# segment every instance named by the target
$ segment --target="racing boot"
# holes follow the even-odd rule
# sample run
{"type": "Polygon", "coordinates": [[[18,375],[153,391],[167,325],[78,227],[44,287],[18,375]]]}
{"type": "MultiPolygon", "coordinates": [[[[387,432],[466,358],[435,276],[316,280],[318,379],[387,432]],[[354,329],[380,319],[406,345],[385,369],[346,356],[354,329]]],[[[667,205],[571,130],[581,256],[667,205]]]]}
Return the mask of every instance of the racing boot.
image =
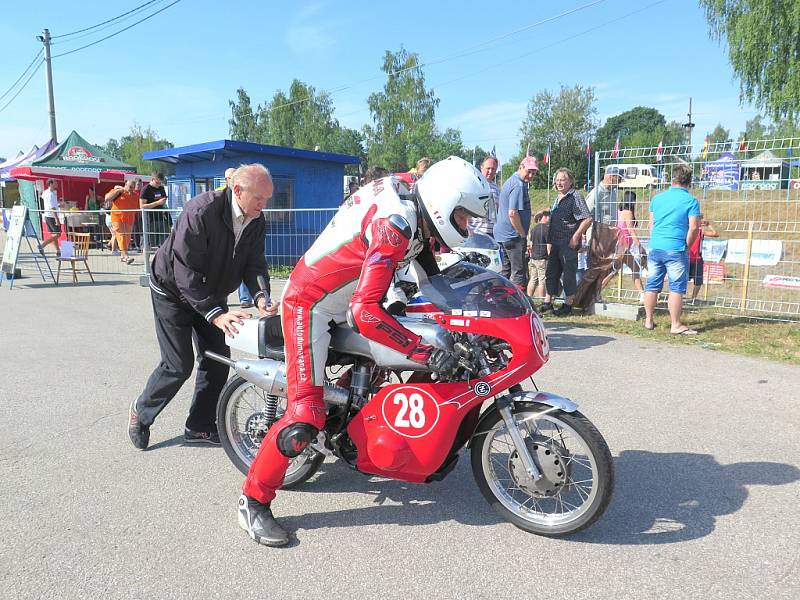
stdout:
{"type": "Polygon", "coordinates": [[[275,519],[270,508],[270,504],[263,504],[254,499],[242,494],[239,499],[238,506],[238,518],[240,527],[246,531],[253,540],[260,544],[273,547],[285,546],[289,541],[289,534],[275,519]]]}

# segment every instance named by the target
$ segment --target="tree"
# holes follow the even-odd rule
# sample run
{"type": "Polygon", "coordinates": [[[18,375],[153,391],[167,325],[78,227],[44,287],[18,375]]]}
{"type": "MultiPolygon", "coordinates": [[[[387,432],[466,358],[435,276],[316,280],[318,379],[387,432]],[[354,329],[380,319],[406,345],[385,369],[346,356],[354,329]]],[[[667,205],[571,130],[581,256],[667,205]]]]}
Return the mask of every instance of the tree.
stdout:
{"type": "MultiPolygon", "coordinates": [[[[562,86],[557,95],[547,90],[538,93],[529,102],[526,117],[520,129],[521,136],[520,154],[507,163],[509,169],[513,172],[525,154],[530,144],[531,153],[542,157],[549,143],[551,148],[552,167],[568,167],[575,173],[577,186],[581,186],[586,182],[587,162],[585,151],[586,143],[596,128],[596,109],[594,105],[595,98],[593,88],[577,86],[572,87],[562,86]]],[[[548,187],[547,170],[540,163],[540,171],[534,182],[537,187],[548,187]]]]}
{"type": "Polygon", "coordinates": [[[761,115],[757,115],[745,123],[745,130],[740,133],[740,137],[746,140],[759,140],[768,137],[767,133],[768,129],[767,125],[763,123],[763,118],[761,115]]]}
{"type": "Polygon", "coordinates": [[[800,3],[793,0],[700,0],[700,4],[705,10],[712,35],[721,43],[727,41],[729,59],[735,75],[740,81],[740,98],[759,106],[775,119],[786,117],[792,119],[800,113],[800,48],[797,41],[800,34],[800,3]]]}
{"type": "Polygon", "coordinates": [[[237,91],[237,102],[229,101],[232,113],[229,125],[232,139],[289,147],[340,153],[364,157],[363,138],[359,131],[340,126],[339,122],[334,118],[334,106],[329,94],[325,92],[317,92],[314,87],[296,79],[291,82],[288,94],[281,90],[276,91],[271,100],[253,111],[249,95],[241,87],[237,91]]]}
{"type": "Polygon", "coordinates": [[[709,152],[705,160],[714,160],[719,157],[722,152],[728,151],[728,146],[732,141],[731,135],[729,130],[724,128],[722,124],[719,124],[708,134],[709,148],[714,148],[714,144],[722,144],[722,146],[717,146],[717,150],[709,152]]]}
{"type": "Polygon", "coordinates": [[[230,136],[232,140],[245,141],[256,141],[257,134],[256,127],[256,119],[252,109],[250,97],[242,87],[237,90],[237,102],[229,100],[229,104],[232,112],[232,116],[229,120],[230,136]]]}
{"type": "Polygon", "coordinates": [[[142,160],[143,153],[150,151],[173,147],[172,142],[159,138],[157,132],[148,127],[144,129],[135,122],[131,127],[130,132],[118,141],[112,137],[102,148],[122,161],[135,167],[138,173],[147,174],[154,172],[163,172],[166,176],[174,173],[174,165],[151,161],[142,160]]]}
{"type": "Polygon", "coordinates": [[[685,143],[685,136],[682,126],[674,121],[667,123],[665,117],[655,108],[639,106],[609,118],[597,131],[594,137],[594,146],[599,150],[610,150],[614,145],[618,136],[622,146],[632,148],[654,148],[663,142],[664,146],[679,145],[685,143]]]}
{"type": "Polygon", "coordinates": [[[416,53],[410,53],[401,46],[399,52],[386,51],[382,67],[387,76],[383,91],[371,94],[367,100],[373,124],[364,127],[370,165],[379,165],[394,171],[404,170],[413,165],[420,157],[427,156],[435,160],[446,158],[449,154],[463,155],[464,151],[460,131],[449,129],[442,133],[438,131],[435,122],[435,113],[440,101],[431,90],[425,88],[425,77],[416,53]]]}

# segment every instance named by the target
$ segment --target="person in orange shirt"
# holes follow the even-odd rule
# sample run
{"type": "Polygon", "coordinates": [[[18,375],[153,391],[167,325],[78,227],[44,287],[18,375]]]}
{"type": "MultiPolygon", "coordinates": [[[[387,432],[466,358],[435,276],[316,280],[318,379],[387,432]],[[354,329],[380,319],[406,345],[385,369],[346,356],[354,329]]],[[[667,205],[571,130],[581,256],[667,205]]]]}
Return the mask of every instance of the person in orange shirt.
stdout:
{"type": "Polygon", "coordinates": [[[124,187],[117,185],[105,195],[105,200],[111,203],[111,228],[116,238],[121,256],[121,261],[130,265],[134,260],[127,252],[131,237],[131,233],[136,214],[135,210],[139,209],[139,198],[135,190],[136,180],[127,180],[124,187]]]}

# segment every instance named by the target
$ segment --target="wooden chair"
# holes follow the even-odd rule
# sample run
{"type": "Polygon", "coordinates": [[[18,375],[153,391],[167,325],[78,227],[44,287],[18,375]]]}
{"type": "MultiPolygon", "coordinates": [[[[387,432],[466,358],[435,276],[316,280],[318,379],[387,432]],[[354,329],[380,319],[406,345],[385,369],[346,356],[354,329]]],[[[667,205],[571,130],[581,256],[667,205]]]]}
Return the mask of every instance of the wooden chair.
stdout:
{"type": "Polygon", "coordinates": [[[70,240],[61,244],[61,255],[57,258],[58,266],[56,281],[57,286],[59,282],[61,269],[63,263],[69,263],[72,271],[73,286],[78,284],[76,264],[82,261],[93,283],[95,282],[94,278],[88,265],[88,256],[91,234],[87,233],[70,233],[70,240]]]}

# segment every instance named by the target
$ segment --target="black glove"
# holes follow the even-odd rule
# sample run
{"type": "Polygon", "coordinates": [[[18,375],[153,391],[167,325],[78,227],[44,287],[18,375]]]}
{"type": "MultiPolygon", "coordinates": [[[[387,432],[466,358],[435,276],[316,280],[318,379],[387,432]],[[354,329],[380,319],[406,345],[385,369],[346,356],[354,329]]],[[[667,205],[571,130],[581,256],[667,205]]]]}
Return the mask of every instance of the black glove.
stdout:
{"type": "Polygon", "coordinates": [[[436,348],[427,344],[419,343],[408,356],[411,360],[425,364],[431,368],[435,372],[443,372],[451,370],[456,364],[456,359],[450,352],[436,348]]]}

